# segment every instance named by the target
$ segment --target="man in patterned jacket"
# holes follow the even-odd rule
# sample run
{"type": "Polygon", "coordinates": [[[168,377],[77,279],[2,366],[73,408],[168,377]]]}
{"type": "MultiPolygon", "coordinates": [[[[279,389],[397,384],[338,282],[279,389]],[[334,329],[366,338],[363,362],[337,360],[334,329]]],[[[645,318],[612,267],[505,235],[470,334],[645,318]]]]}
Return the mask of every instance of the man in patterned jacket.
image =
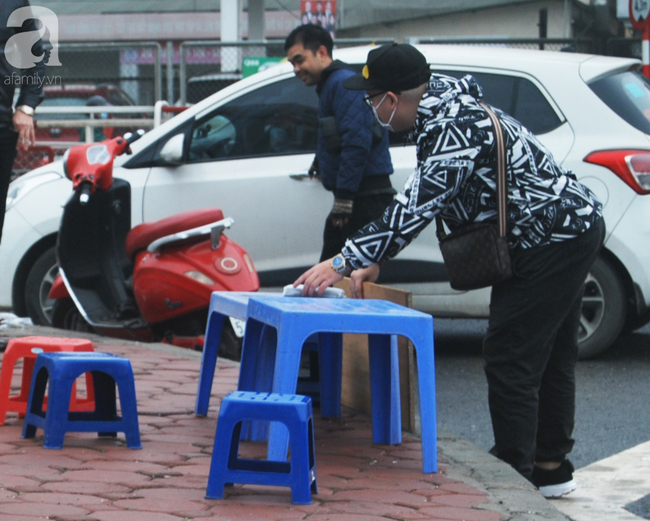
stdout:
{"type": "MultiPolygon", "coordinates": [[[[603,243],[605,230],[600,201],[570,173],[561,168],[535,137],[515,119],[497,110],[506,143],[508,196],[507,233],[514,277],[492,287],[489,324],[483,347],[495,444],[491,452],[533,482],[546,497],[558,497],[574,490],[573,468],[566,456],[572,449],[575,406],[575,367],[578,351],[577,340],[584,280],[603,243]]],[[[320,293],[347,274],[351,276],[353,296],[362,296],[362,281],[376,281],[380,263],[394,257],[439,214],[451,230],[473,222],[496,222],[496,148],[492,124],[485,110],[479,104],[481,88],[470,75],[459,80],[431,73],[425,57],[411,45],[392,44],[370,51],[364,72],[346,81],[345,87],[367,91],[366,99],[380,122],[396,131],[410,130],[416,144],[417,166],[403,190],[387,208],[383,217],[367,225],[349,239],[340,254],[309,269],[294,285],[304,283],[304,294],[320,293]]]]}

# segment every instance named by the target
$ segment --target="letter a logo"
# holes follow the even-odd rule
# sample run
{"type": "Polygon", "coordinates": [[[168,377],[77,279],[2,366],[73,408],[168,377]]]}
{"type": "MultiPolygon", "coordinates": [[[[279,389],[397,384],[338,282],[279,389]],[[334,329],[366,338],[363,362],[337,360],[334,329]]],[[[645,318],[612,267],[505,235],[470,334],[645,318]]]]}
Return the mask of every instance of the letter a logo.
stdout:
{"type": "Polygon", "coordinates": [[[14,34],[6,43],[6,58],[10,65],[18,69],[31,69],[44,60],[50,66],[61,66],[58,55],[58,19],[55,13],[49,9],[38,6],[16,8],[10,16],[7,22],[7,27],[21,27],[26,20],[33,19],[38,19],[42,25],[41,29],[14,34]],[[45,36],[49,31],[49,42],[53,48],[38,56],[33,55],[32,47],[45,36]]]}

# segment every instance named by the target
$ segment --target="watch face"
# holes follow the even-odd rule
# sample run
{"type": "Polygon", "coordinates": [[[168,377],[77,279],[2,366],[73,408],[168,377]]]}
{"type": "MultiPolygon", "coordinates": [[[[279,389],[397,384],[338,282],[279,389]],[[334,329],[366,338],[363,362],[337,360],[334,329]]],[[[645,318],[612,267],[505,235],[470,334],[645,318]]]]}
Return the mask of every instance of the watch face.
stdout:
{"type": "Polygon", "coordinates": [[[336,271],[340,271],[345,266],[345,262],[344,258],[340,255],[336,255],[332,260],[332,268],[336,271]]]}

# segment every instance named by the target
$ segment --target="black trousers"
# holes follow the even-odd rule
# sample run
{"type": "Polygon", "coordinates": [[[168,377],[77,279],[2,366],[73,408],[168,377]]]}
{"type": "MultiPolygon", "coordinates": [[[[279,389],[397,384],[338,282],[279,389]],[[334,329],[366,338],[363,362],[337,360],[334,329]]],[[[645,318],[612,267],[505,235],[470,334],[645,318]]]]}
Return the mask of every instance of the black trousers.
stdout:
{"type": "Polygon", "coordinates": [[[492,287],[489,324],[483,347],[488,388],[490,411],[495,441],[491,453],[508,463],[526,478],[531,478],[534,461],[562,461],[575,444],[572,436],[575,412],[575,368],[578,352],[577,338],[581,312],[581,300],[586,276],[603,243],[605,228],[603,220],[599,219],[590,229],[574,239],[512,253],[514,278],[492,287]]]}
{"type": "Polygon", "coordinates": [[[359,196],[354,200],[353,211],[348,223],[344,226],[339,228],[334,227],[329,216],[326,221],[323,234],[323,247],[320,260],[321,262],[331,258],[340,253],[345,244],[345,241],[366,225],[383,215],[384,211],[393,200],[393,194],[376,194],[378,195],[359,196]]]}
{"type": "Polygon", "coordinates": [[[6,199],[14,161],[17,153],[16,148],[18,134],[10,128],[5,126],[0,126],[0,217],[0,241],[2,234],[2,229],[4,222],[6,203],[6,199]]]}

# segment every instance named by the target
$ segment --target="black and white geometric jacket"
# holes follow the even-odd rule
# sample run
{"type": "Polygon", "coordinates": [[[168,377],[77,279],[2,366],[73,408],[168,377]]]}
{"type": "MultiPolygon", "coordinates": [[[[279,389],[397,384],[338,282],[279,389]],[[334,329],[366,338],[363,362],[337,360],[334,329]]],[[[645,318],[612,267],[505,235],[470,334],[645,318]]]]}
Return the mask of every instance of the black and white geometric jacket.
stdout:
{"type": "MultiPolygon", "coordinates": [[[[471,75],[460,79],[433,74],[428,89],[420,103],[416,123],[410,137],[416,144],[417,166],[403,190],[386,210],[382,218],[367,225],[348,240],[343,252],[350,266],[357,268],[393,258],[421,232],[439,213],[451,231],[470,222],[496,221],[496,169],[497,157],[491,119],[477,102],[482,96],[481,88],[471,75]]],[[[495,109],[501,122],[506,143],[508,198],[507,213],[509,246],[513,249],[539,246],[572,238],[587,230],[602,213],[602,206],[590,190],[580,184],[572,173],[561,168],[534,135],[509,115],[495,109]]]]}

